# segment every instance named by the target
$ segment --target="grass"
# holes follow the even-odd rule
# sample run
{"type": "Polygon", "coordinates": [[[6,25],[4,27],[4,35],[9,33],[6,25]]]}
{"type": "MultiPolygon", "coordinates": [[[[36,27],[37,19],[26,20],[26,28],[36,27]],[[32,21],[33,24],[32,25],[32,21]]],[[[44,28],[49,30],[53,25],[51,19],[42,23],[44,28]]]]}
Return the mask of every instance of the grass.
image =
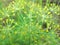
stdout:
{"type": "MultiPolygon", "coordinates": [[[[59,44],[60,40],[59,34],[57,34],[57,31],[60,30],[60,26],[57,20],[60,18],[58,18],[60,15],[60,6],[57,5],[53,3],[54,4],[50,4],[50,3],[47,5],[43,7],[41,7],[43,6],[39,4],[41,3],[35,3],[31,1],[21,0],[17,0],[13,1],[9,4],[10,5],[5,8],[2,7],[2,9],[0,9],[0,45],[59,45],[60,43],[59,44]]],[[[48,0],[46,1],[49,2],[48,0]]]]}

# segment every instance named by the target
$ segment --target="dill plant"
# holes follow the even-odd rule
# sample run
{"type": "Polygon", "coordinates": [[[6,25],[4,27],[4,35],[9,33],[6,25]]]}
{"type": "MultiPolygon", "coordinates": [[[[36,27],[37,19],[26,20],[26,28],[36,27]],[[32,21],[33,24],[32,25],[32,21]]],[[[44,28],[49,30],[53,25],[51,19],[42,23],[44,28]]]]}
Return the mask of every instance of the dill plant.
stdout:
{"type": "Polygon", "coordinates": [[[58,5],[52,4],[49,6],[45,6],[43,7],[39,4],[35,3],[31,1],[27,2],[26,0],[16,0],[12,2],[11,2],[8,7],[4,8],[0,11],[0,16],[1,14],[0,19],[1,23],[0,21],[0,28],[1,26],[0,31],[0,45],[49,45],[47,44],[52,45],[58,45],[59,43],[59,38],[57,38],[58,36],[56,34],[56,28],[59,28],[59,26],[55,20],[54,18],[55,14],[59,15],[60,14],[59,11],[60,11],[60,7],[58,5]],[[42,27],[44,22],[45,23],[46,23],[47,26],[44,28],[42,27]]]}

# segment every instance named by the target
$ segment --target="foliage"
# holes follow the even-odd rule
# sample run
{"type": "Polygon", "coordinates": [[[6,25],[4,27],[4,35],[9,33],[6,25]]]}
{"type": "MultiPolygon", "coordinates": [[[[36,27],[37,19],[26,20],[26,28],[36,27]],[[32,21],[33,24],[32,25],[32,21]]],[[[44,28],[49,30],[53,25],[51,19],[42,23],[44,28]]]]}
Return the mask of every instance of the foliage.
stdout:
{"type": "Polygon", "coordinates": [[[58,16],[60,16],[60,6],[53,4],[49,4],[43,7],[39,4],[35,3],[31,1],[21,0],[14,0],[16,1],[11,2],[8,7],[4,8],[3,7],[1,11],[0,9],[0,45],[59,45],[60,43],[59,42],[60,38],[56,35],[56,30],[58,29],[59,31],[60,27],[56,19],[57,19],[57,15],[58,16]],[[56,17],[54,17],[55,15],[56,17]]]}

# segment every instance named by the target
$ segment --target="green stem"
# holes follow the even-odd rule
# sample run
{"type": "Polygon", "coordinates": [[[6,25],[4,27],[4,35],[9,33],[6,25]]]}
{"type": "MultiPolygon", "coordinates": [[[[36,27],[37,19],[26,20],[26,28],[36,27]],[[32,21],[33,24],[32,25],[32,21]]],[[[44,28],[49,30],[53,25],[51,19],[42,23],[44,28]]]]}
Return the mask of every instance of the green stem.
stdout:
{"type": "Polygon", "coordinates": [[[46,5],[50,4],[50,1],[48,0],[46,1],[46,5]]]}
{"type": "Polygon", "coordinates": [[[40,4],[42,7],[42,0],[40,0],[40,4]]]}

